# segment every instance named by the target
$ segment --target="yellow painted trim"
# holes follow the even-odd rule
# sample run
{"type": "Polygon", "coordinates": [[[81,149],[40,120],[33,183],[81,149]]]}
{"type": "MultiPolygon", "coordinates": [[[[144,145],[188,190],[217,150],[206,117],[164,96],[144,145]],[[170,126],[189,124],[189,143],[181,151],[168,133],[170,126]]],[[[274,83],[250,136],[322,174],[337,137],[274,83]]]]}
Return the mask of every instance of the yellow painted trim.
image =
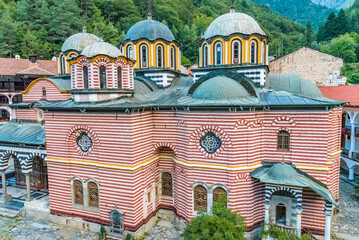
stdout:
{"type": "Polygon", "coordinates": [[[262,44],[260,39],[259,38],[255,36],[251,36],[248,40],[249,44],[248,55],[249,53],[249,63],[250,61],[250,56],[251,58],[250,53],[251,55],[250,47],[251,49],[251,44],[250,44],[252,40],[256,40],[258,45],[257,46],[257,53],[258,53],[257,57],[258,61],[257,60],[258,64],[259,64],[263,63],[261,61],[261,48],[262,44]]]}
{"type": "MultiPolygon", "coordinates": [[[[169,54],[170,54],[171,54],[171,47],[173,46],[175,50],[176,56],[175,60],[176,62],[176,66],[175,70],[178,70],[176,71],[180,70],[180,61],[179,63],[180,50],[176,44],[172,43],[168,46],[170,46],[170,50],[169,54]]],[[[169,55],[169,58],[171,61],[171,56],[169,55]]],[[[171,66],[169,61],[169,67],[171,66]]]]}
{"type": "Polygon", "coordinates": [[[126,62],[126,63],[131,65],[134,66],[135,64],[134,62],[130,60],[123,56],[120,56],[114,59],[112,58],[107,57],[109,56],[103,55],[99,55],[93,58],[88,58],[84,56],[82,56],[74,60],[70,60],[71,64],[78,63],[81,59],[85,58],[86,59],[90,62],[94,62],[99,58],[104,57],[108,59],[109,61],[109,62],[113,63],[117,61],[119,59],[121,59],[126,62]]]}
{"type": "Polygon", "coordinates": [[[147,53],[148,61],[148,67],[154,66],[153,65],[152,60],[150,56],[152,55],[150,54],[151,48],[151,43],[150,43],[147,41],[143,40],[139,42],[135,45],[136,49],[136,59],[138,59],[138,61],[136,61],[136,68],[140,68],[141,61],[140,54],[140,45],[144,43],[145,44],[147,45],[148,55],[147,53]]]}
{"type": "Polygon", "coordinates": [[[210,57],[210,61],[208,62],[212,63],[209,65],[215,65],[214,62],[214,57],[215,53],[214,46],[218,41],[222,42],[222,65],[224,65],[225,51],[225,41],[221,38],[216,38],[215,41],[214,39],[210,45],[211,51],[210,57]]]}
{"type": "MultiPolygon", "coordinates": [[[[166,157],[171,158],[177,163],[187,167],[194,168],[212,169],[225,171],[238,172],[255,169],[263,165],[259,162],[254,164],[246,164],[235,166],[230,166],[218,164],[214,164],[198,163],[186,161],[172,156],[173,155],[160,154],[152,157],[148,159],[134,165],[125,165],[110,163],[101,163],[94,161],[89,161],[74,159],[68,159],[47,157],[47,161],[54,162],[59,162],[73,164],[80,164],[89,166],[93,166],[105,168],[119,169],[123,170],[134,171],[151,163],[159,159],[159,157],[166,157]]],[[[308,169],[318,171],[328,171],[328,168],[324,166],[297,164],[296,167],[303,169],[308,169]]]]}
{"type": "MultiPolygon", "coordinates": [[[[61,57],[65,55],[63,53],[62,51],[59,55],[58,60],[58,67],[59,71],[57,72],[60,72],[61,74],[65,74],[61,72],[62,70],[61,61],[61,57]]],[[[65,60],[66,62],[66,59],[65,60]]]]}
{"type": "Polygon", "coordinates": [[[28,94],[28,93],[30,90],[37,82],[44,81],[50,82],[52,84],[59,90],[61,94],[68,94],[72,93],[70,91],[62,90],[59,89],[58,86],[48,79],[44,78],[39,78],[35,80],[30,83],[25,90],[20,93],[23,94],[28,94]]]}
{"type": "Polygon", "coordinates": [[[232,63],[232,45],[233,41],[237,40],[241,41],[241,59],[242,65],[245,61],[245,57],[246,51],[245,40],[242,38],[238,36],[233,36],[235,37],[230,38],[228,42],[229,44],[229,51],[228,55],[229,57],[228,61],[231,65],[232,63]]]}
{"type": "Polygon", "coordinates": [[[69,60],[69,56],[72,54],[76,54],[74,55],[78,56],[78,53],[74,51],[69,52],[66,56],[67,68],[67,74],[70,74],[70,65],[71,65],[69,60]]]}

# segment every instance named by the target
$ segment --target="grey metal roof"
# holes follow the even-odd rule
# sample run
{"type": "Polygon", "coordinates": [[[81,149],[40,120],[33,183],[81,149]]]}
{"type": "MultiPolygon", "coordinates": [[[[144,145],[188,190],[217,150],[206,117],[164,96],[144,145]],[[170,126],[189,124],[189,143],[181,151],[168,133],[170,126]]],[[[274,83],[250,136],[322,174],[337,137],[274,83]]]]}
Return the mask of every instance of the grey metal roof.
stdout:
{"type": "MultiPolygon", "coordinates": [[[[253,87],[251,80],[246,78],[242,74],[232,73],[239,76],[249,86],[244,85],[247,91],[252,92],[250,97],[226,98],[226,91],[232,92],[232,89],[220,89],[220,87],[214,88],[212,92],[219,91],[218,96],[222,96],[222,98],[213,99],[210,97],[204,99],[196,98],[197,95],[189,94],[190,89],[194,90],[199,89],[201,84],[206,84],[206,81],[194,84],[193,79],[189,77],[178,77],[174,79],[170,87],[165,89],[143,90],[143,83],[140,90],[135,90],[134,96],[100,102],[76,102],[72,100],[57,102],[49,102],[46,106],[40,107],[47,109],[83,109],[83,108],[103,111],[107,110],[122,109],[159,107],[166,108],[205,107],[215,108],[218,107],[255,107],[259,109],[266,107],[286,108],[288,107],[303,108],[324,107],[341,105],[343,102],[322,97],[315,98],[297,95],[291,92],[279,91],[275,91],[265,88],[253,87]]],[[[230,85],[221,87],[232,87],[230,85]]],[[[211,81],[210,77],[207,81],[211,81]]]]}
{"type": "Polygon", "coordinates": [[[302,79],[298,73],[278,73],[276,74],[269,74],[269,78],[266,82],[266,87],[272,89],[276,91],[285,91],[294,93],[301,96],[311,97],[316,98],[323,97],[322,93],[319,89],[315,84],[308,80],[302,79]]]}
{"type": "Polygon", "coordinates": [[[163,39],[168,41],[172,41],[175,40],[174,36],[170,29],[167,26],[160,22],[153,20],[144,20],[137,23],[130,28],[125,37],[125,40],[135,40],[144,38],[150,40],[163,39]]]}
{"type": "Polygon", "coordinates": [[[89,45],[82,51],[80,55],[84,56],[88,58],[94,57],[98,55],[105,55],[114,58],[116,58],[121,55],[120,51],[118,48],[111,44],[106,42],[100,41],[98,42],[96,42],[89,45]]]}
{"type": "Polygon", "coordinates": [[[55,84],[60,90],[66,91],[70,91],[71,89],[71,79],[69,78],[62,78],[58,77],[54,78],[50,77],[51,78],[46,78],[55,84]]]}
{"type": "Polygon", "coordinates": [[[266,34],[255,20],[247,14],[235,12],[230,12],[232,13],[227,13],[218,17],[211,23],[207,29],[204,34],[203,39],[207,39],[216,36],[228,36],[235,33],[239,33],[248,35],[255,34],[266,35],[266,34]]]}
{"type": "Polygon", "coordinates": [[[262,162],[262,166],[250,173],[250,177],[256,178],[265,183],[276,184],[290,186],[306,187],[309,188],[330,202],[336,205],[337,204],[327,186],[323,183],[311,176],[297,168],[294,164],[290,163],[278,162],[262,162]]]}
{"type": "Polygon", "coordinates": [[[5,143],[24,144],[37,145],[41,145],[45,144],[45,126],[41,124],[37,123],[22,123],[8,122],[10,123],[0,124],[0,142],[5,143]]]}
{"type": "Polygon", "coordinates": [[[70,50],[75,50],[80,52],[81,51],[86,47],[91,44],[100,40],[100,38],[92,34],[84,32],[80,33],[78,33],[71,36],[66,40],[62,46],[61,51],[64,52],[70,50]]]}

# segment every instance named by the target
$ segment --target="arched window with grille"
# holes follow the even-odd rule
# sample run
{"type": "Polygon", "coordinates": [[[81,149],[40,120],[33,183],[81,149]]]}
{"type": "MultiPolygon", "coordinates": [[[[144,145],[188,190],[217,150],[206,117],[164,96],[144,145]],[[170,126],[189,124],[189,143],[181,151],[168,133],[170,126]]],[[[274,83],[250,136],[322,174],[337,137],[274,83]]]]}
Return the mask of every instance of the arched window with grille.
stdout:
{"type": "Polygon", "coordinates": [[[172,69],[176,69],[176,51],[174,46],[171,46],[171,51],[170,55],[171,53],[170,59],[171,57],[171,67],[172,69]]]}
{"type": "Polygon", "coordinates": [[[100,81],[100,88],[102,89],[106,89],[107,85],[106,74],[106,68],[105,66],[101,66],[99,67],[100,81]]]}
{"type": "Polygon", "coordinates": [[[227,199],[227,193],[225,189],[221,187],[216,187],[213,191],[213,202],[217,202],[219,197],[220,196],[222,195],[226,197],[227,199]]]}
{"type": "Polygon", "coordinates": [[[127,57],[132,60],[133,60],[133,47],[131,44],[127,46],[127,57]]]}
{"type": "Polygon", "coordinates": [[[220,65],[224,64],[222,62],[223,59],[222,58],[222,43],[220,42],[216,42],[214,46],[214,55],[215,65],[220,65]]]}
{"type": "Polygon", "coordinates": [[[140,59],[141,57],[140,66],[142,68],[147,68],[148,66],[148,49],[146,44],[142,44],[140,47],[140,59]]]}
{"type": "Polygon", "coordinates": [[[290,143],[290,135],[287,131],[283,130],[282,130],[278,132],[278,138],[277,145],[277,149],[281,151],[289,151],[290,143]]]}
{"type": "Polygon", "coordinates": [[[42,97],[45,98],[46,98],[46,88],[44,87],[42,87],[42,97]]]}
{"type": "Polygon", "coordinates": [[[252,40],[250,43],[250,54],[251,58],[250,61],[252,64],[259,63],[257,62],[258,58],[257,60],[258,54],[258,44],[256,40],[252,40]]]}
{"type": "Polygon", "coordinates": [[[206,67],[208,64],[208,47],[206,43],[203,47],[203,51],[202,56],[203,56],[202,63],[203,67],[206,67]]]}
{"type": "Polygon", "coordinates": [[[84,205],[84,199],[83,186],[82,182],[78,180],[74,180],[73,183],[73,190],[74,204],[83,205],[84,205]]]}
{"type": "Polygon", "coordinates": [[[241,62],[241,41],[237,40],[234,40],[232,43],[232,64],[240,64],[241,62]]]}
{"type": "Polygon", "coordinates": [[[194,211],[202,211],[206,212],[207,210],[207,190],[204,186],[200,185],[196,185],[194,189],[194,211]]]}
{"type": "Polygon", "coordinates": [[[162,195],[169,196],[173,196],[173,185],[172,176],[171,174],[167,172],[163,172],[162,175],[162,195]]]}
{"type": "Polygon", "coordinates": [[[88,196],[88,206],[93,207],[99,207],[99,193],[97,184],[94,182],[89,182],[87,186],[88,196]]]}
{"type": "Polygon", "coordinates": [[[117,67],[117,77],[118,85],[118,89],[122,89],[122,69],[119,65],[119,67],[117,67]]]}
{"type": "Polygon", "coordinates": [[[89,67],[85,66],[83,68],[83,83],[84,89],[88,89],[89,88],[88,77],[88,68],[89,67]]]}
{"type": "Polygon", "coordinates": [[[157,67],[162,68],[160,67],[164,67],[163,60],[163,46],[161,45],[157,45],[156,50],[157,54],[156,55],[157,63],[157,67]]]}

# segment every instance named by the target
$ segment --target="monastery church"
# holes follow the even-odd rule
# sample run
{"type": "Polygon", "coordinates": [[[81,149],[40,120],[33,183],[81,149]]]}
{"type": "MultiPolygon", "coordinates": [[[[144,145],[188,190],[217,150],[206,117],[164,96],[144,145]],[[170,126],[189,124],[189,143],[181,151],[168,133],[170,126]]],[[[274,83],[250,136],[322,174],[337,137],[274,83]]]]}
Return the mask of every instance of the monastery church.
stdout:
{"type": "MultiPolygon", "coordinates": [[[[314,84],[296,74],[268,74],[268,37],[257,22],[247,14],[236,12],[232,5],[229,13],[220,16],[211,23],[199,43],[199,68],[193,70],[193,77],[188,76],[181,65],[181,44],[177,42],[169,28],[149,16],[131,27],[124,40],[116,47],[87,32],[85,28],[65,41],[58,56],[58,76],[34,80],[23,93],[23,102],[10,104],[12,121],[0,126],[0,168],[3,180],[10,161],[14,161],[16,184],[27,186],[27,201],[32,201],[34,190],[42,189],[49,192],[49,211],[53,221],[98,229],[100,225],[105,226],[111,238],[115,239],[126,234],[142,234],[155,224],[158,216],[182,227],[202,211],[209,213],[214,202],[223,194],[228,200],[228,208],[239,212],[246,220],[248,235],[253,237],[262,224],[273,224],[292,229],[299,235],[304,231],[330,238],[330,220],[339,199],[339,178],[342,102],[326,98],[314,84]]],[[[4,201],[11,201],[12,197],[4,188],[4,201]]]]}

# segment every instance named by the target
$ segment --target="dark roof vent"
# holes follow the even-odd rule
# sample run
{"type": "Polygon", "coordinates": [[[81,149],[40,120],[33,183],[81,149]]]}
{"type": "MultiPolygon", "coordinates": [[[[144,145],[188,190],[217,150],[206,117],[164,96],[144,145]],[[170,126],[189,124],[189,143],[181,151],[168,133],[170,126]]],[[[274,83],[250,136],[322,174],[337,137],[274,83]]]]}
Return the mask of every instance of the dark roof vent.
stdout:
{"type": "Polygon", "coordinates": [[[38,63],[37,62],[37,55],[35,54],[30,54],[29,57],[29,61],[34,64],[38,63]]]}

